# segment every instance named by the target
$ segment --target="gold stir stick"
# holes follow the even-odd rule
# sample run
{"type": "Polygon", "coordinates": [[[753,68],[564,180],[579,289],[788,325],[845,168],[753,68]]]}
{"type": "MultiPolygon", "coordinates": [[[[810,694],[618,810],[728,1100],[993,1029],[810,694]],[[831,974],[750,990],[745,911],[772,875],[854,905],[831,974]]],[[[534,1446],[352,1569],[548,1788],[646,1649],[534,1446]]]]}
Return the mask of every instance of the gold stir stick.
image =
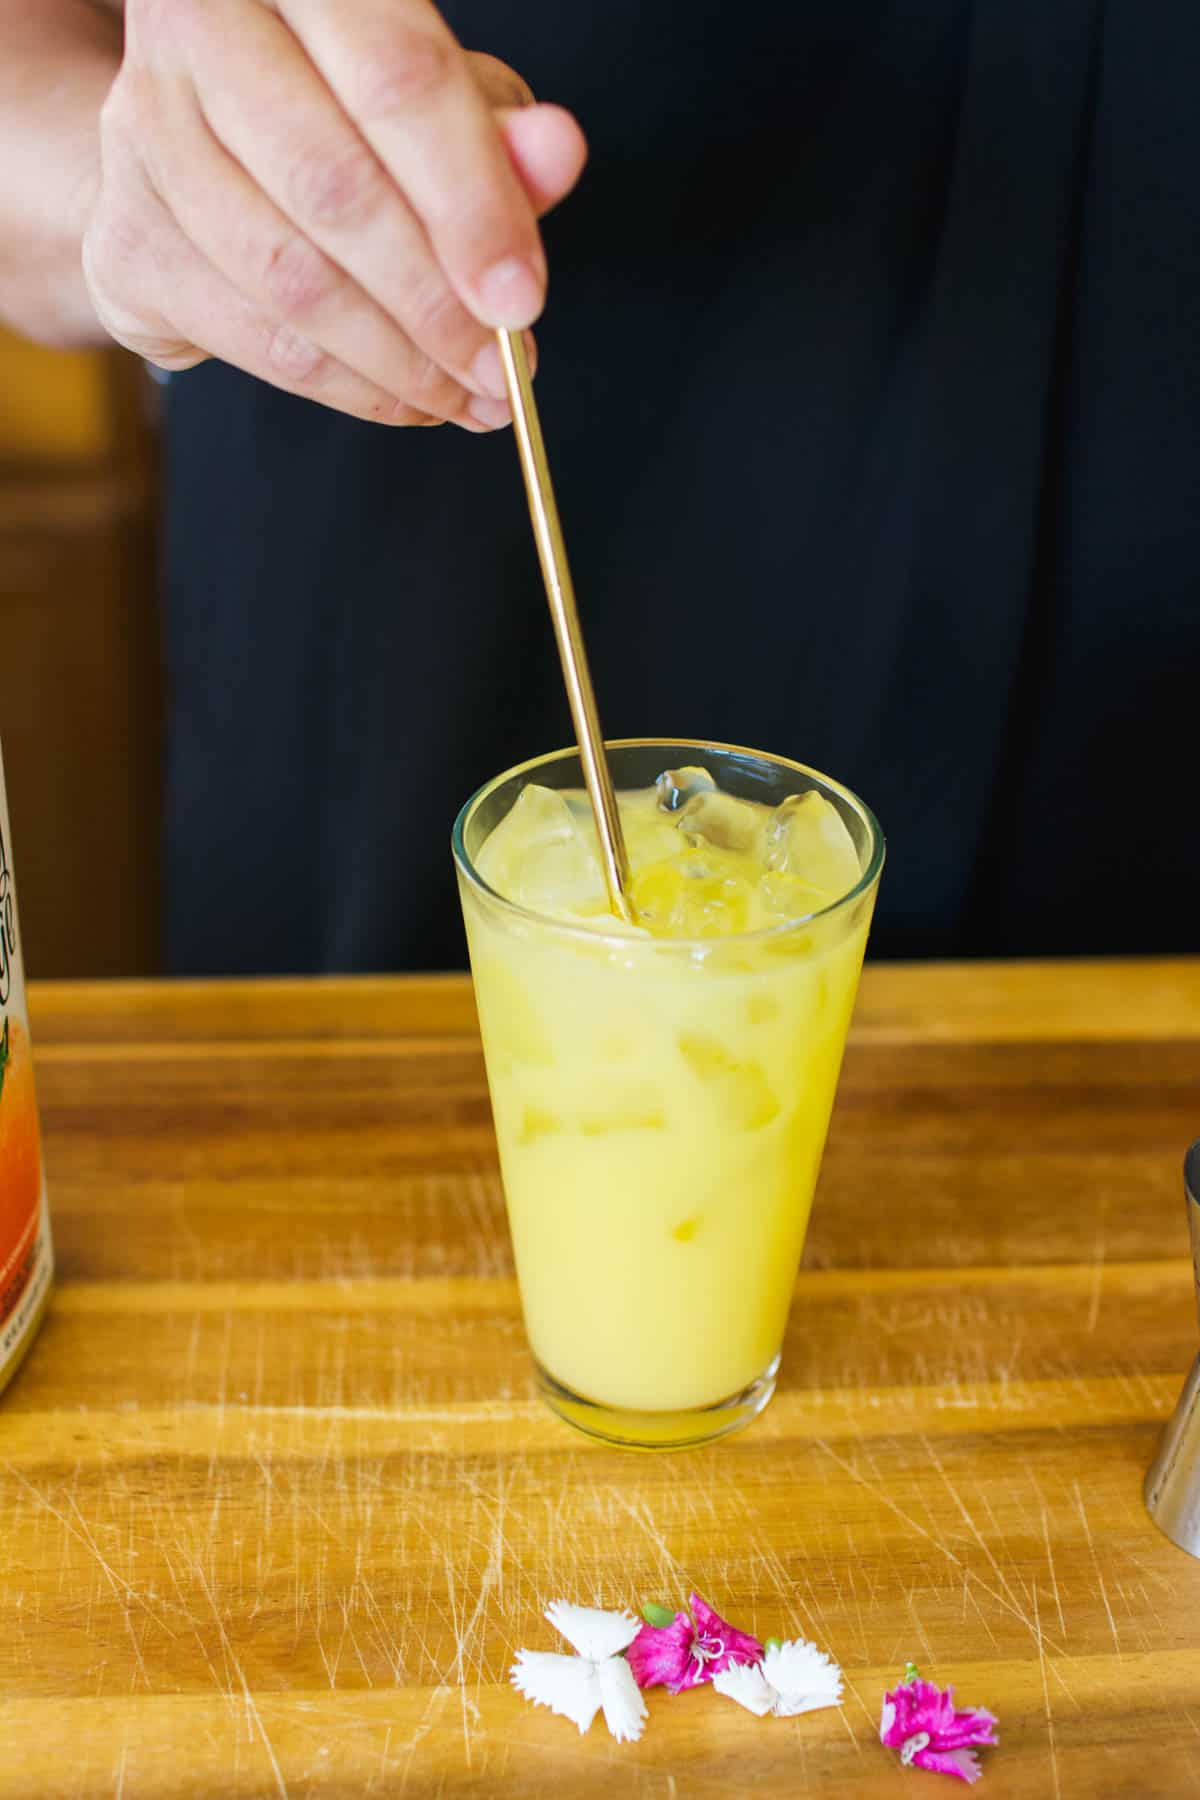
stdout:
{"type": "Polygon", "coordinates": [[[520,333],[500,329],[497,334],[536,544],[560,658],[586,786],[596,821],[602,865],[612,911],[631,923],[632,911],[627,895],[629,868],[620,819],[610,776],[553,487],[524,344],[520,333]]]}

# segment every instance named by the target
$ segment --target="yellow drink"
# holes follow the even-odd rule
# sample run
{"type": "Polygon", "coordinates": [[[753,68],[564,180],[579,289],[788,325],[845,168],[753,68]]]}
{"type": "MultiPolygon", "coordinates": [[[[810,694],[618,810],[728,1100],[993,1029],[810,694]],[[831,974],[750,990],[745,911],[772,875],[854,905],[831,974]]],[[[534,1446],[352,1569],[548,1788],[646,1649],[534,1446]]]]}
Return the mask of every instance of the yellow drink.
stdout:
{"type": "MultiPolygon", "coordinates": [[[[528,1337],[557,1409],[602,1435],[641,1443],[695,1442],[743,1422],[769,1398],[862,960],[882,850],[874,820],[849,796],[792,765],[752,759],[769,776],[764,803],[729,802],[689,769],[661,807],[653,789],[619,793],[639,927],[623,927],[606,913],[592,827],[581,795],[550,792],[541,784],[570,768],[570,757],[544,760],[488,789],[463,812],[460,880],[506,1196],[528,1337]],[[808,788],[779,812],[766,802],[808,788]]],[[[710,746],[612,747],[614,780],[685,758],[725,778],[727,754],[710,746]]]]}

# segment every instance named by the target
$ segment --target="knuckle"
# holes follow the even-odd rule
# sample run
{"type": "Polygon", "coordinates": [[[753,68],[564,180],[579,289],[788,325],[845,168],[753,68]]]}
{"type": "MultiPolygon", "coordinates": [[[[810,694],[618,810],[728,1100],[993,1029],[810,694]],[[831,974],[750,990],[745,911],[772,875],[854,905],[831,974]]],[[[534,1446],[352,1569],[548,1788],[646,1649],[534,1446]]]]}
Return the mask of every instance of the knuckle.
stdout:
{"type": "Polygon", "coordinates": [[[466,334],[480,336],[480,330],[439,271],[431,274],[414,286],[406,310],[413,331],[426,341],[448,342],[460,339],[466,334]]]}
{"type": "Polygon", "coordinates": [[[262,284],[266,297],[276,312],[284,319],[302,318],[320,309],[336,290],[337,277],[332,265],[308,240],[297,234],[274,244],[267,254],[262,271],[262,284]]]}
{"type": "Polygon", "coordinates": [[[294,216],[318,226],[361,225],[381,198],[383,187],[382,172],[372,152],[363,144],[353,142],[334,148],[325,146],[304,150],[293,165],[290,177],[290,201],[294,216]]]}
{"type": "Polygon", "coordinates": [[[438,272],[417,283],[406,297],[402,315],[406,330],[411,338],[448,365],[465,368],[488,337],[438,272]]]}
{"type": "Polygon", "coordinates": [[[405,114],[440,95],[452,77],[458,51],[452,40],[419,28],[399,28],[390,36],[386,47],[381,47],[362,81],[357,110],[365,123],[382,122],[405,114]]]}
{"type": "Polygon", "coordinates": [[[108,294],[132,292],[141,285],[147,253],[147,234],[136,214],[128,210],[103,206],[94,214],[83,239],[83,265],[85,277],[92,290],[108,294]]]}
{"type": "Polygon", "coordinates": [[[150,102],[146,84],[130,73],[127,65],[117,76],[101,104],[99,122],[101,143],[137,144],[141,140],[148,125],[150,102]]]}
{"type": "Polygon", "coordinates": [[[466,265],[472,269],[482,270],[508,260],[515,253],[532,262],[537,259],[537,239],[526,231],[524,221],[506,205],[504,196],[492,187],[470,197],[462,196],[448,223],[466,265]]]}
{"type": "Polygon", "coordinates": [[[179,25],[183,22],[188,9],[187,0],[126,0],[125,9],[129,25],[141,39],[151,39],[174,34],[179,25]]]}
{"type": "Polygon", "coordinates": [[[420,426],[442,422],[430,414],[403,400],[393,400],[381,406],[377,415],[379,422],[392,426],[405,427],[420,426]]]}
{"type": "Polygon", "coordinates": [[[102,144],[109,140],[123,136],[127,114],[126,87],[122,76],[118,75],[102,102],[98,117],[100,140],[102,144]]]}
{"type": "Polygon", "coordinates": [[[458,410],[465,398],[463,389],[443,368],[431,359],[422,356],[413,368],[408,385],[410,403],[424,412],[447,416],[458,410]]]}
{"type": "Polygon", "coordinates": [[[194,4],[196,0],[124,0],[125,41],[127,54],[161,63],[171,63],[187,58],[199,42],[213,35],[215,7],[194,4]]]}
{"type": "Polygon", "coordinates": [[[329,359],[313,342],[283,323],[271,331],[266,346],[266,361],[273,374],[295,387],[309,387],[314,386],[329,359]]]}

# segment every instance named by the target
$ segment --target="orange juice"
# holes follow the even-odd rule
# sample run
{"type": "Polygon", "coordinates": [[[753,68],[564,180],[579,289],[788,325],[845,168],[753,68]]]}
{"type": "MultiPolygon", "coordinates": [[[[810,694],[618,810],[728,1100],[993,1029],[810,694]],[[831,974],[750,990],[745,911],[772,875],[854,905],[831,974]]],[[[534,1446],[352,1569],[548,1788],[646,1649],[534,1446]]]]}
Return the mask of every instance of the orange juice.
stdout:
{"type": "Polygon", "coordinates": [[[657,1416],[647,1440],[675,1441],[681,1416],[723,1408],[770,1377],[783,1335],[868,931],[874,891],[870,829],[854,837],[833,799],[813,786],[773,804],[722,794],[711,777],[720,760],[714,752],[703,767],[679,770],[656,789],[619,792],[636,924],[627,927],[607,912],[591,815],[583,795],[530,781],[477,849],[462,897],[525,1325],[537,1363],[557,1391],[613,1415],[657,1416]]]}
{"type": "Polygon", "coordinates": [[[43,1174],[39,1123],[34,1085],[6,794],[0,767],[0,1387],[8,1380],[34,1337],[48,1298],[54,1268],[43,1174]]]}

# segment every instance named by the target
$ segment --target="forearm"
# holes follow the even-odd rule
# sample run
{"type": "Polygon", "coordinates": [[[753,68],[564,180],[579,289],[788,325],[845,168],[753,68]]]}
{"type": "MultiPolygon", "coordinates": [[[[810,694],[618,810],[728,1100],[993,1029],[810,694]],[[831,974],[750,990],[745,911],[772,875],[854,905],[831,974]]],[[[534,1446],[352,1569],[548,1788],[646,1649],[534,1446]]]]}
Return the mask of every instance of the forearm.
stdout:
{"type": "Polygon", "coordinates": [[[81,0],[0,0],[0,170],[0,318],[20,333],[59,346],[106,342],[86,291],[81,264],[82,236],[99,175],[98,113],[121,61],[122,23],[112,12],[81,0]]]}

